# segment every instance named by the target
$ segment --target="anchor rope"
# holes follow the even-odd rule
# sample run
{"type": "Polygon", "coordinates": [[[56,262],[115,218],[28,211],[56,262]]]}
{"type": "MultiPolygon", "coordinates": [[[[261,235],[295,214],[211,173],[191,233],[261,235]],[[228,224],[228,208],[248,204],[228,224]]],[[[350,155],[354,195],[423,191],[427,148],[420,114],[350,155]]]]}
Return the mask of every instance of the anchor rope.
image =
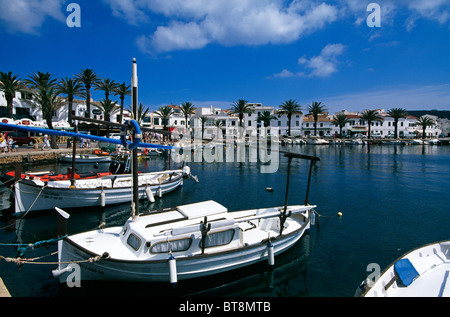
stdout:
{"type": "Polygon", "coordinates": [[[56,252],[50,253],[50,254],[39,257],[31,258],[26,258],[16,257],[18,258],[6,257],[0,255],[0,259],[2,259],[10,263],[15,263],[18,265],[26,264],[47,265],[69,264],[74,263],[98,262],[99,261],[104,257],[100,255],[83,260],[72,261],[62,262],[55,261],[49,262],[35,262],[35,260],[37,260],[50,256],[52,256],[58,253],[57,250],[56,252]]]}
{"type": "Polygon", "coordinates": [[[40,241],[33,243],[20,243],[16,244],[12,243],[0,243],[1,246],[17,246],[18,248],[17,250],[19,254],[19,258],[20,256],[21,258],[28,249],[32,249],[40,247],[44,245],[54,243],[66,237],[67,235],[64,236],[59,238],[54,238],[47,240],[40,241]]]}
{"type": "MultiPolygon", "coordinates": [[[[40,190],[38,194],[34,200],[33,202],[25,213],[18,219],[16,220],[20,220],[22,219],[27,215],[34,205],[38,199],[42,192],[47,186],[48,185],[44,185],[40,190]]],[[[11,224],[1,228],[0,229],[6,229],[14,225],[15,225],[15,223],[11,223],[11,224]]],[[[22,180],[18,180],[16,183],[21,181],[22,180]]]]}

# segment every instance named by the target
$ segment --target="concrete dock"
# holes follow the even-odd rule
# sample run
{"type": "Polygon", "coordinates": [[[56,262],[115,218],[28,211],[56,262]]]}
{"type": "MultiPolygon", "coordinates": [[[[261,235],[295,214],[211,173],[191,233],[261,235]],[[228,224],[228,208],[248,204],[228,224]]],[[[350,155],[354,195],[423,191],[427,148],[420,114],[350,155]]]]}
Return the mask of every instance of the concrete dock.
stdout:
{"type": "Polygon", "coordinates": [[[11,297],[11,296],[8,290],[4,284],[2,279],[0,277],[0,297],[11,297]]]}
{"type": "MultiPolygon", "coordinates": [[[[70,147],[68,148],[66,144],[60,143],[58,145],[58,149],[41,150],[41,146],[22,146],[18,148],[16,152],[0,153],[0,166],[3,167],[8,166],[12,166],[16,163],[22,164],[25,163],[45,163],[58,162],[60,154],[72,154],[72,148],[70,147]]],[[[94,152],[94,150],[98,150],[97,146],[89,148],[80,148],[78,146],[76,150],[77,154],[90,154],[94,152]]]]}

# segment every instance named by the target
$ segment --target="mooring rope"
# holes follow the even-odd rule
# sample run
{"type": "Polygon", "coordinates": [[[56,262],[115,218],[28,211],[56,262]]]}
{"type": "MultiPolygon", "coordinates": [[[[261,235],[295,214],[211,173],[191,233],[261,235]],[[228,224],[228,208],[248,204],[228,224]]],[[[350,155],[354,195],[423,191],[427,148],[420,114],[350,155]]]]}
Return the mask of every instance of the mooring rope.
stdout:
{"type": "MultiPolygon", "coordinates": [[[[16,220],[20,220],[22,219],[27,215],[34,205],[38,199],[42,192],[47,186],[48,185],[44,185],[40,190],[37,196],[34,200],[33,202],[26,212],[19,218],[16,220]]],[[[1,230],[6,229],[14,225],[15,225],[15,223],[11,223],[10,225],[0,228],[1,230]]],[[[18,180],[16,183],[21,181],[22,180],[18,180]]]]}
{"type": "Polygon", "coordinates": [[[0,255],[0,259],[2,259],[10,263],[15,263],[18,265],[26,264],[47,265],[69,264],[76,263],[97,262],[104,258],[104,256],[100,255],[83,260],[74,261],[60,262],[56,261],[52,262],[35,262],[35,260],[37,260],[50,256],[57,254],[58,253],[57,251],[50,254],[44,256],[33,258],[23,258],[19,257],[15,258],[7,257],[0,255]]]}

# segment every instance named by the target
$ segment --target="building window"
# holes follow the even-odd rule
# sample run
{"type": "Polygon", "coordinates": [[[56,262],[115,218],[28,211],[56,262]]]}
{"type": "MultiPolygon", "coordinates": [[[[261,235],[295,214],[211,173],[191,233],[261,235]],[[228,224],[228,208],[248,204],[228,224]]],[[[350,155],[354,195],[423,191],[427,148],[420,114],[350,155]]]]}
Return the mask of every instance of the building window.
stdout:
{"type": "Polygon", "coordinates": [[[248,126],[252,126],[252,123],[251,125],[252,121],[250,119],[248,122],[248,126]]]}

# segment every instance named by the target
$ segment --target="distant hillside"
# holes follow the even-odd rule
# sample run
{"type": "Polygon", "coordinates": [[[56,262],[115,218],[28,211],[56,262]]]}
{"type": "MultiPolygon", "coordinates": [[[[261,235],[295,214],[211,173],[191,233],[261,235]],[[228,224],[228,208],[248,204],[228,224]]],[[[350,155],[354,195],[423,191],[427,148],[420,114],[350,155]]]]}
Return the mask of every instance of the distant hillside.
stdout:
{"type": "Polygon", "coordinates": [[[407,110],[408,114],[419,118],[420,117],[426,114],[437,116],[439,118],[445,118],[450,119],[450,111],[446,110],[407,110]]]}

